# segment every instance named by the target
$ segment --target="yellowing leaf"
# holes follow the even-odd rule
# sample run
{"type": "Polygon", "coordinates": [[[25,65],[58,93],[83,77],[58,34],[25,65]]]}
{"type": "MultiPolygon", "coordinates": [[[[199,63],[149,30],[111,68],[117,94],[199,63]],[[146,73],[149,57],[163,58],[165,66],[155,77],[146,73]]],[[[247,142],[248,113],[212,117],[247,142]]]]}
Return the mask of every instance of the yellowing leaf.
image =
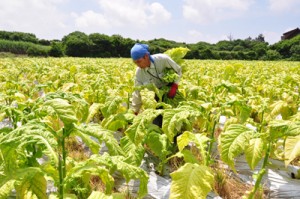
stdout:
{"type": "Polygon", "coordinates": [[[99,103],[93,103],[89,108],[89,113],[87,118],[85,122],[86,123],[87,123],[91,122],[93,118],[99,111],[101,107],[101,104],[99,103]]]}
{"type": "Polygon", "coordinates": [[[106,195],[103,193],[99,191],[93,191],[89,197],[87,198],[90,199],[113,199],[113,196],[110,196],[106,195]]]}
{"type": "Polygon", "coordinates": [[[0,186],[0,198],[3,199],[1,198],[5,199],[3,198],[9,198],[10,195],[12,190],[13,190],[14,186],[15,180],[11,180],[7,181],[1,188],[0,186]]]}
{"type": "Polygon", "coordinates": [[[235,171],[234,164],[234,159],[235,157],[243,152],[245,148],[245,143],[247,143],[249,139],[249,137],[255,132],[245,126],[238,124],[233,124],[229,126],[225,132],[221,134],[220,142],[219,145],[221,152],[221,159],[226,163],[235,171]]]}
{"type": "Polygon", "coordinates": [[[265,147],[263,146],[265,146],[263,141],[262,138],[254,138],[249,141],[249,145],[247,145],[245,152],[247,162],[251,169],[253,170],[261,159],[263,158],[263,155],[265,147]]]}
{"type": "Polygon", "coordinates": [[[161,114],[162,110],[156,110],[148,109],[144,111],[135,118],[132,125],[125,131],[125,133],[134,144],[139,145],[143,140],[144,139],[147,132],[148,127],[157,116],[161,114]]]}
{"type": "Polygon", "coordinates": [[[172,173],[171,174],[172,180],[170,196],[170,199],[187,198],[206,198],[207,194],[211,191],[213,187],[214,177],[210,168],[205,166],[196,164],[186,163],[185,165],[181,167],[176,171],[172,173]]]}
{"type": "Polygon", "coordinates": [[[293,137],[289,137],[286,139],[285,148],[285,159],[286,157],[285,163],[286,167],[292,161],[296,158],[300,156],[300,135],[293,137]]]}
{"type": "MultiPolygon", "coordinates": [[[[203,161],[207,160],[206,159],[206,153],[207,143],[209,139],[205,136],[201,134],[196,134],[186,131],[182,134],[183,135],[178,136],[177,141],[178,139],[178,147],[179,151],[182,151],[186,145],[187,146],[190,143],[188,142],[193,142],[199,150],[199,152],[201,156],[203,161]]],[[[204,163],[205,165],[205,162],[204,163]]]]}
{"type": "Polygon", "coordinates": [[[55,113],[64,123],[65,124],[69,124],[75,122],[77,122],[76,114],[74,110],[72,105],[68,103],[68,101],[63,99],[57,98],[56,99],[52,99],[45,102],[44,105],[44,106],[48,108],[47,111],[52,114],[51,115],[55,113]]]}
{"type": "Polygon", "coordinates": [[[42,173],[36,173],[35,174],[36,170],[33,170],[33,172],[28,172],[24,179],[16,185],[16,189],[18,193],[20,198],[29,199],[45,199],[47,198],[46,189],[47,183],[42,173]]]}

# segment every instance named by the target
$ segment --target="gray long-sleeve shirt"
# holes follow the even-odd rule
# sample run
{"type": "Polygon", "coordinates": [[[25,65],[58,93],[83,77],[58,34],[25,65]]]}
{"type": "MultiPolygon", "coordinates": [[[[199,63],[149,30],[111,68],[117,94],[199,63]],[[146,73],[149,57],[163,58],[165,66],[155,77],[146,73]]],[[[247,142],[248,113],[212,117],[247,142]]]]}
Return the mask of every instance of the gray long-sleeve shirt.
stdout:
{"type": "MultiPolygon", "coordinates": [[[[164,75],[164,69],[167,68],[173,69],[178,75],[180,77],[174,82],[178,84],[182,75],[182,71],[180,66],[169,57],[168,55],[164,54],[153,54],[155,55],[151,55],[155,63],[151,62],[150,67],[144,68],[140,68],[138,67],[136,71],[135,82],[135,86],[138,86],[145,85],[153,83],[157,88],[161,88],[161,87],[166,85],[169,83],[164,82],[162,79],[164,75]]],[[[142,101],[140,93],[137,89],[133,94],[132,97],[132,108],[135,112],[139,112],[140,109],[142,105],[142,101]]]]}

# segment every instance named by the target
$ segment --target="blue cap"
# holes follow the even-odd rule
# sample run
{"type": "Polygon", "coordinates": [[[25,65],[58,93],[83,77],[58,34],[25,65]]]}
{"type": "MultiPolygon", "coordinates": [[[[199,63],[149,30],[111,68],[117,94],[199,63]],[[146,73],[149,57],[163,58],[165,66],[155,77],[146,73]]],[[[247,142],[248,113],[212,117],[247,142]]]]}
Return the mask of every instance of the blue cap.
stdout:
{"type": "Polygon", "coordinates": [[[146,44],[136,43],[131,49],[131,56],[133,60],[137,60],[141,58],[146,54],[149,54],[150,56],[149,50],[149,46],[146,44]]]}

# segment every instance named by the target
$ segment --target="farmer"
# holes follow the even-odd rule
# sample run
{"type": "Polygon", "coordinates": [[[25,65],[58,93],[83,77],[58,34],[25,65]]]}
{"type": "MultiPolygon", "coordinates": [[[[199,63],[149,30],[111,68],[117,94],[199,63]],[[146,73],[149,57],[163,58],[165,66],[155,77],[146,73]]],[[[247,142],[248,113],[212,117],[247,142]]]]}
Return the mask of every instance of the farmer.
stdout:
{"type": "MultiPolygon", "coordinates": [[[[182,75],[181,67],[172,60],[168,55],[164,54],[158,54],[150,55],[149,48],[147,44],[136,43],[131,49],[131,57],[136,65],[138,66],[136,70],[135,81],[135,86],[139,86],[148,84],[152,83],[159,89],[164,86],[169,86],[170,88],[167,94],[167,98],[174,98],[178,89],[178,84],[180,79],[182,75]],[[164,75],[164,69],[166,68],[172,69],[178,74],[178,78],[175,82],[169,83],[165,82],[162,78],[164,75]]],[[[137,89],[132,96],[132,108],[136,115],[139,111],[142,105],[142,102],[140,93],[137,89]]],[[[158,98],[156,95],[156,101],[158,98]]]]}

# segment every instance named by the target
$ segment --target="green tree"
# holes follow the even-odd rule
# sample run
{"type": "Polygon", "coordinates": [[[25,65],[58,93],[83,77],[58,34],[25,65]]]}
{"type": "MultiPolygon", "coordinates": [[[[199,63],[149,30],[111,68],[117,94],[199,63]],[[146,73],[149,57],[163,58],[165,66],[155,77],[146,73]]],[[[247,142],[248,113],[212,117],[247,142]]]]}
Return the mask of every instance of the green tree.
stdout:
{"type": "Polygon", "coordinates": [[[60,42],[53,42],[51,45],[51,49],[49,51],[49,56],[58,57],[62,57],[64,56],[64,52],[62,43],[60,42]]]}
{"type": "Polygon", "coordinates": [[[216,45],[216,49],[218,50],[231,51],[234,47],[234,45],[232,41],[228,41],[224,40],[223,41],[219,41],[216,45]]]}
{"type": "Polygon", "coordinates": [[[0,31],[0,39],[10,40],[15,41],[21,41],[34,43],[38,43],[38,39],[37,38],[34,34],[30,33],[16,32],[0,31]]]}
{"type": "Polygon", "coordinates": [[[291,48],[295,45],[299,45],[300,41],[300,35],[297,36],[291,39],[287,40],[283,40],[277,43],[276,43],[270,47],[273,50],[275,50],[280,53],[280,55],[284,58],[290,58],[292,55],[291,48]]]}
{"type": "Polygon", "coordinates": [[[255,38],[255,41],[264,42],[265,42],[264,35],[263,34],[259,34],[258,37],[255,38]]]}
{"type": "Polygon", "coordinates": [[[203,50],[200,50],[199,53],[200,59],[215,59],[215,55],[214,55],[213,51],[207,48],[203,50]]]}
{"type": "Polygon", "coordinates": [[[89,57],[90,55],[90,48],[92,43],[91,42],[89,39],[89,38],[85,33],[77,31],[75,31],[66,36],[62,39],[63,43],[65,46],[66,51],[66,55],[74,57],[89,57]]]}
{"type": "Polygon", "coordinates": [[[266,55],[265,59],[270,60],[278,60],[282,58],[280,54],[280,53],[275,50],[268,50],[266,54],[266,55]]]}
{"type": "Polygon", "coordinates": [[[294,61],[300,61],[300,44],[296,45],[293,45],[290,50],[291,54],[291,59],[294,61]]]}
{"type": "Polygon", "coordinates": [[[26,53],[30,56],[40,56],[47,57],[48,55],[48,49],[43,46],[33,45],[35,46],[31,46],[27,49],[26,53]]]}
{"type": "Polygon", "coordinates": [[[112,51],[111,51],[114,57],[130,57],[130,50],[134,44],[135,43],[134,41],[130,39],[124,38],[122,36],[118,35],[112,35],[111,38],[112,51]]]}
{"type": "Polygon", "coordinates": [[[261,59],[264,55],[265,56],[268,49],[268,47],[267,43],[263,42],[256,42],[252,43],[254,44],[252,48],[253,51],[255,51],[257,58],[257,59],[261,59]]]}
{"type": "Polygon", "coordinates": [[[192,49],[194,50],[190,50],[186,55],[185,58],[190,59],[200,59],[200,55],[199,50],[195,49],[192,49]]]}
{"type": "Polygon", "coordinates": [[[243,51],[244,49],[244,47],[240,45],[237,45],[231,50],[236,51],[243,51]]]}
{"type": "Polygon", "coordinates": [[[92,43],[90,50],[91,52],[91,56],[94,57],[111,57],[113,56],[111,52],[112,50],[112,46],[110,37],[108,35],[96,33],[94,33],[89,35],[89,38],[92,43]]]}

